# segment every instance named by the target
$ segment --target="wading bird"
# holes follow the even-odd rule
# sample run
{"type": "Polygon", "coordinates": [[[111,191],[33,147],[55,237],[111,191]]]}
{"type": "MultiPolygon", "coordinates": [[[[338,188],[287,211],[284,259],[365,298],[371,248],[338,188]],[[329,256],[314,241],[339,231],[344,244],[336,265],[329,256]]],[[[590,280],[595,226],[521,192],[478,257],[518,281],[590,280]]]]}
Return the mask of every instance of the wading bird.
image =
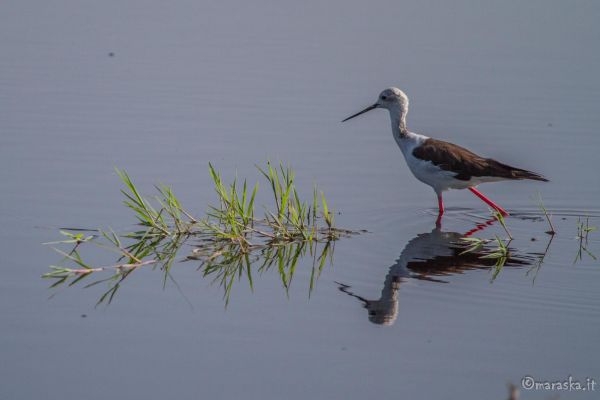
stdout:
{"type": "Polygon", "coordinates": [[[493,182],[505,180],[517,180],[528,179],[547,182],[548,180],[539,174],[507,165],[490,158],[484,158],[464,148],[454,144],[411,132],[407,128],[406,123],[409,101],[404,92],[397,88],[391,87],[381,92],[376,103],[355,114],[343,120],[344,122],[376,108],[383,108],[388,110],[391,118],[393,137],[400,148],[411,171],[417,179],[432,187],[437,196],[439,209],[438,224],[444,212],[442,193],[449,189],[467,189],[504,216],[509,215],[506,211],[477,190],[476,186],[482,183],[493,182]]]}

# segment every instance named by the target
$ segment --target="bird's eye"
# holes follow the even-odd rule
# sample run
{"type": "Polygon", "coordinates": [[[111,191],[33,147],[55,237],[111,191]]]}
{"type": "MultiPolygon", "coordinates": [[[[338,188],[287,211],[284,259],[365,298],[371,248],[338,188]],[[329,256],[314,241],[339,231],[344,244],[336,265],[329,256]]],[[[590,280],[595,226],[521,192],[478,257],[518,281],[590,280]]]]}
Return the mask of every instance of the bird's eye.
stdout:
{"type": "Polygon", "coordinates": [[[383,94],[380,98],[382,99],[380,100],[385,100],[388,98],[384,95],[383,94]]]}

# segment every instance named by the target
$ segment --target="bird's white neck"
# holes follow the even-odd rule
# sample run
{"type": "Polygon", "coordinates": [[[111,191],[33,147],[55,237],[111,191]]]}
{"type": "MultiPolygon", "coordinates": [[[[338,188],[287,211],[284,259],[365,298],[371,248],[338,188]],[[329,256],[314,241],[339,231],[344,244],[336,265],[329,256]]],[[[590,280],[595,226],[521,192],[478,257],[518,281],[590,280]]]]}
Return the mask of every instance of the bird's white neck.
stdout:
{"type": "Polygon", "coordinates": [[[389,109],[390,116],[391,120],[392,130],[395,138],[399,139],[405,137],[409,133],[407,129],[406,122],[406,118],[407,110],[400,107],[394,108],[389,109]]]}
{"type": "Polygon", "coordinates": [[[395,109],[389,109],[393,135],[394,139],[406,158],[412,152],[415,147],[419,145],[429,137],[409,131],[406,126],[406,120],[407,108],[399,108],[395,109]]]}

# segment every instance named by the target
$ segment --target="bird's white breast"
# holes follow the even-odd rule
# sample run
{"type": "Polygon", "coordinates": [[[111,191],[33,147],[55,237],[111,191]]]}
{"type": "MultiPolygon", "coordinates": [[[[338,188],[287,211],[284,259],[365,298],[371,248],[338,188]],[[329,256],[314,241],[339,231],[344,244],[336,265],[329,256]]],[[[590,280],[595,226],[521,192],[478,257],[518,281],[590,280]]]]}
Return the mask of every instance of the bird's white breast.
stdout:
{"type": "Polygon", "coordinates": [[[462,181],[455,179],[456,173],[444,170],[435,165],[430,161],[421,160],[413,155],[413,150],[430,137],[410,132],[402,136],[393,135],[404,156],[407,164],[409,168],[415,177],[422,182],[432,187],[436,192],[440,193],[451,188],[458,189],[463,189],[472,185],[469,181],[462,181]]]}

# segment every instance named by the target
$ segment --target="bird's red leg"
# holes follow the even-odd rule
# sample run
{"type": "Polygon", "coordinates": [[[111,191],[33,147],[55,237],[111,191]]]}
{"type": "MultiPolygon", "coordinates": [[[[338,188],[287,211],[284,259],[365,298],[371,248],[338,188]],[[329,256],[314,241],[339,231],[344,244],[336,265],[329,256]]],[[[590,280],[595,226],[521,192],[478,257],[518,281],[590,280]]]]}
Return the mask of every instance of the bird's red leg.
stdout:
{"type": "Polygon", "coordinates": [[[473,187],[469,187],[469,190],[487,204],[491,207],[496,210],[503,216],[508,216],[509,214],[501,207],[496,204],[476,189],[473,187]]]}
{"type": "Polygon", "coordinates": [[[444,213],[444,206],[442,197],[441,193],[437,195],[438,199],[438,205],[439,211],[438,216],[436,222],[436,226],[437,228],[441,228],[441,223],[442,217],[444,213]]]}

